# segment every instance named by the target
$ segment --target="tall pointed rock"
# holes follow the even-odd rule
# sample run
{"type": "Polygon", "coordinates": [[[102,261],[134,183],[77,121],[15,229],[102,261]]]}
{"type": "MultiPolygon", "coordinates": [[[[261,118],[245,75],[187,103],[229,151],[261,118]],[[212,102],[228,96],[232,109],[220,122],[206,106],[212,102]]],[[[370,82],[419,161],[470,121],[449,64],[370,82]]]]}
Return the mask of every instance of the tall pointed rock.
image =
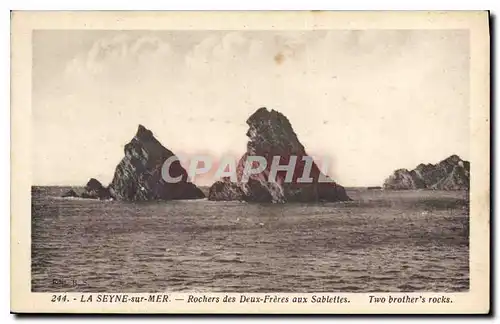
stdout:
{"type": "Polygon", "coordinates": [[[312,163],[309,174],[312,179],[311,183],[304,183],[297,180],[303,176],[305,167],[307,170],[306,162],[303,158],[308,157],[305,149],[298,139],[288,119],[282,114],[274,110],[269,111],[265,108],[260,108],[248,118],[247,123],[249,127],[247,134],[249,138],[246,152],[240,160],[237,169],[237,182],[232,182],[227,178],[217,182],[209,190],[209,200],[240,200],[258,202],[271,202],[275,203],[294,202],[339,201],[350,200],[343,187],[330,180],[330,182],[321,182],[328,177],[321,173],[316,164],[312,163]],[[279,156],[281,166],[288,164],[293,156],[297,158],[292,178],[290,182],[285,181],[286,172],[282,171],[277,172],[276,181],[269,181],[270,171],[274,156],[279,156]],[[256,156],[264,158],[267,162],[267,168],[258,174],[251,174],[247,182],[241,181],[245,172],[245,164],[249,156],[256,156]]]}
{"type": "Polygon", "coordinates": [[[109,186],[109,191],[116,200],[137,201],[160,200],[185,199],[197,199],[205,197],[202,191],[193,184],[187,181],[187,173],[178,160],[171,164],[170,173],[171,177],[182,177],[181,181],[177,183],[167,183],[162,177],[162,168],[165,161],[175,154],[163,146],[154,136],[152,132],[140,124],[136,134],[132,139],[124,148],[125,155],[116,168],[113,180],[109,186]]]}

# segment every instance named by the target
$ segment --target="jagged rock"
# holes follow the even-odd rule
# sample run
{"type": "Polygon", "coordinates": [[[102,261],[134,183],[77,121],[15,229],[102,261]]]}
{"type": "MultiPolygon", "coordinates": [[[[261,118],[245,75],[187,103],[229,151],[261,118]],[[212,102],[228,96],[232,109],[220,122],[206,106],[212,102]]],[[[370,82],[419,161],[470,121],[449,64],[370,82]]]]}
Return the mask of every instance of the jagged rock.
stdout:
{"type": "Polygon", "coordinates": [[[84,191],[79,194],[75,190],[71,189],[63,194],[62,197],[76,197],[90,199],[97,199],[104,200],[112,198],[108,189],[102,185],[99,181],[92,177],[88,182],[86,186],[84,187],[84,191]]]}
{"type": "Polygon", "coordinates": [[[62,196],[63,197],[79,197],[79,195],[72,189],[68,190],[70,191],[65,192],[62,196]]]}
{"type": "Polygon", "coordinates": [[[303,146],[298,139],[288,119],[282,114],[273,110],[269,111],[265,108],[261,108],[248,118],[247,123],[249,127],[247,134],[249,138],[246,152],[240,160],[237,167],[237,181],[232,183],[227,179],[221,182],[216,182],[210,189],[209,200],[243,200],[253,202],[271,202],[275,203],[294,202],[339,201],[350,200],[343,187],[333,182],[321,182],[320,178],[328,178],[321,173],[316,164],[312,163],[310,175],[312,183],[301,183],[296,180],[302,177],[306,163],[303,159],[307,154],[303,146]],[[292,182],[284,182],[286,171],[278,171],[276,181],[269,181],[270,170],[274,156],[280,156],[280,165],[288,164],[292,156],[297,156],[297,161],[293,173],[292,182]],[[244,176],[246,159],[252,156],[263,157],[267,162],[267,168],[258,174],[249,174],[244,176]],[[248,182],[241,181],[248,176],[248,182]]]}
{"type": "Polygon", "coordinates": [[[406,169],[397,169],[384,183],[384,188],[387,189],[397,190],[410,189],[421,189],[426,187],[421,180],[421,179],[417,177],[415,171],[410,171],[406,169]]]}
{"type": "Polygon", "coordinates": [[[470,180],[469,175],[470,169],[465,167],[459,166],[454,166],[450,174],[445,177],[435,184],[431,186],[432,189],[447,190],[458,190],[469,189],[469,182],[470,180]]]}
{"type": "Polygon", "coordinates": [[[131,141],[125,145],[124,151],[125,155],[116,168],[113,180],[109,186],[105,188],[96,178],[91,178],[85,186],[85,191],[80,195],[71,190],[64,194],[63,197],[77,197],[102,200],[111,199],[130,201],[166,200],[179,199],[194,199],[205,198],[203,192],[193,184],[187,181],[187,173],[178,160],[170,165],[170,177],[182,176],[180,182],[174,183],[167,183],[162,177],[162,168],[166,159],[175,155],[167,149],[154,137],[152,132],[139,124],[137,132],[131,141]]]}
{"type": "Polygon", "coordinates": [[[162,168],[165,161],[174,155],[171,151],[167,149],[154,137],[152,132],[140,124],[136,134],[129,143],[125,145],[124,152],[125,155],[116,168],[113,180],[109,186],[110,195],[119,200],[136,201],[163,200],[184,199],[196,199],[205,198],[203,192],[193,184],[187,181],[188,177],[186,171],[177,160],[172,163],[169,170],[171,177],[175,178],[181,176],[180,182],[174,183],[166,182],[162,177],[162,168]]]}
{"type": "Polygon", "coordinates": [[[82,198],[106,200],[112,198],[112,197],[108,188],[104,187],[97,179],[93,178],[91,178],[87,183],[85,187],[85,190],[81,195],[82,198]]]}
{"type": "Polygon", "coordinates": [[[469,190],[470,163],[461,159],[456,155],[451,156],[435,165],[431,164],[420,164],[413,170],[401,169],[397,170],[388,178],[384,181],[384,189],[398,190],[413,189],[457,190],[469,190]]]}
{"type": "Polygon", "coordinates": [[[237,184],[230,182],[229,178],[225,178],[221,181],[217,181],[210,187],[209,192],[208,199],[216,201],[231,201],[236,200],[243,201],[244,197],[243,193],[241,189],[237,184]]]}

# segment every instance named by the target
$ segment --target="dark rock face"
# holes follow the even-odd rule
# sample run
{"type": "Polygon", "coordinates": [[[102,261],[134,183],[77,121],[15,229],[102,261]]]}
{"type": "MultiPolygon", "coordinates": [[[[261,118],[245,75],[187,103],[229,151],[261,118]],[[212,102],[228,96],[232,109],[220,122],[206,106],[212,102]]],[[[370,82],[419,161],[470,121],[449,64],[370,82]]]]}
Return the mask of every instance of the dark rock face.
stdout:
{"type": "Polygon", "coordinates": [[[456,155],[451,156],[435,165],[431,164],[420,164],[413,170],[401,169],[397,170],[388,178],[384,181],[384,189],[398,190],[413,189],[455,190],[469,190],[470,168],[470,163],[461,159],[456,155]]]}
{"type": "Polygon", "coordinates": [[[303,146],[298,139],[288,119],[280,113],[273,110],[269,111],[265,108],[259,108],[247,121],[249,128],[247,135],[249,139],[246,152],[240,160],[237,167],[237,182],[232,183],[227,179],[215,183],[210,189],[209,200],[243,200],[251,202],[270,202],[274,203],[295,202],[338,201],[350,200],[343,187],[333,182],[321,182],[326,176],[321,173],[316,164],[313,162],[308,176],[312,179],[311,183],[304,183],[297,180],[303,176],[306,163],[302,157],[308,157],[303,146]],[[269,181],[270,171],[274,156],[279,156],[279,165],[287,165],[293,156],[297,158],[291,182],[285,182],[286,171],[277,171],[276,181],[269,181]],[[257,174],[246,174],[245,165],[248,157],[263,157],[267,162],[267,167],[261,172],[257,174]],[[240,180],[248,178],[247,182],[240,180]]]}
{"type": "Polygon", "coordinates": [[[186,170],[182,167],[179,161],[173,162],[170,166],[169,173],[172,178],[181,177],[180,182],[174,183],[167,183],[162,177],[162,168],[165,161],[174,155],[171,151],[167,149],[153,136],[152,132],[141,125],[139,125],[136,135],[124,148],[124,157],[116,168],[113,180],[109,186],[109,189],[112,196],[119,200],[136,201],[162,200],[185,199],[196,199],[205,198],[203,192],[193,184],[187,181],[188,177],[186,170]]]}
{"type": "Polygon", "coordinates": [[[244,201],[244,195],[240,187],[236,183],[232,183],[229,178],[225,178],[221,181],[217,181],[210,187],[209,192],[208,199],[216,201],[234,201],[232,200],[244,201]]]}
{"type": "Polygon", "coordinates": [[[91,178],[85,187],[85,190],[81,195],[82,198],[97,199],[105,200],[110,199],[112,198],[108,188],[105,188],[99,181],[94,178],[91,178]]]}
{"type": "MultiPolygon", "coordinates": [[[[112,199],[130,201],[168,200],[179,199],[196,199],[205,198],[203,192],[193,184],[187,181],[188,177],[186,171],[182,166],[179,161],[175,161],[170,165],[169,172],[172,178],[180,177],[180,181],[175,183],[167,183],[162,176],[162,168],[165,161],[174,155],[171,151],[167,149],[153,136],[152,132],[140,124],[136,134],[129,143],[125,145],[124,152],[125,155],[116,168],[113,180],[107,188],[102,185],[98,180],[91,178],[85,187],[85,191],[79,196],[83,198],[100,199],[112,199]]],[[[78,196],[74,191],[72,194],[78,196]]]]}
{"type": "Polygon", "coordinates": [[[84,188],[83,192],[79,193],[72,189],[71,189],[63,194],[62,197],[76,197],[80,198],[93,199],[108,200],[114,198],[110,194],[108,188],[104,187],[99,181],[92,177],[84,188]]]}

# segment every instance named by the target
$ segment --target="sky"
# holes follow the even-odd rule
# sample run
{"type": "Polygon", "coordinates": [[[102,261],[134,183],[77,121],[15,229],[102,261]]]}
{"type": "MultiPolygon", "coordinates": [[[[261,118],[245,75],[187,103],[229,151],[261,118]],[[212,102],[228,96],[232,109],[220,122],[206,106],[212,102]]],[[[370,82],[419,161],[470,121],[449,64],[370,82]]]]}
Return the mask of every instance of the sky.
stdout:
{"type": "MultiPolygon", "coordinates": [[[[469,160],[469,36],[467,30],[331,30],[309,31],[127,31],[35,30],[33,34],[32,100],[33,184],[38,185],[83,185],[93,176],[105,184],[112,180],[115,168],[123,156],[123,147],[134,136],[139,124],[149,128],[163,145],[178,155],[206,154],[218,159],[227,155],[238,157],[244,153],[248,142],[246,119],[261,106],[277,110],[287,116],[308,154],[329,159],[328,175],[344,186],[378,186],[397,168],[413,169],[420,163],[436,163],[453,154],[469,160]]],[[[199,178],[199,185],[210,185],[215,179],[199,178]]]]}

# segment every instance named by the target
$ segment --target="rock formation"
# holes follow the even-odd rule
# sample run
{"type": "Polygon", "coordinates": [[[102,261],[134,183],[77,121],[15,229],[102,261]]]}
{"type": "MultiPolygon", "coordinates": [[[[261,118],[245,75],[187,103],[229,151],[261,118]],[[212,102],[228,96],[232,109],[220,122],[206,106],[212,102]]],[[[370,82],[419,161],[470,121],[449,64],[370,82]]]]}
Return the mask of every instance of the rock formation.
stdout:
{"type": "Polygon", "coordinates": [[[74,197],[90,199],[96,199],[105,200],[113,198],[110,193],[108,188],[104,187],[99,181],[92,177],[87,183],[84,188],[83,192],[79,193],[72,189],[71,189],[63,194],[62,197],[74,197]]]}
{"type": "Polygon", "coordinates": [[[226,178],[213,184],[209,192],[209,200],[240,200],[252,202],[270,202],[274,203],[295,202],[340,201],[350,200],[343,187],[330,180],[329,182],[321,182],[328,178],[321,173],[316,164],[312,163],[310,174],[311,183],[302,183],[296,180],[302,177],[307,164],[302,158],[308,156],[288,120],[283,114],[273,110],[269,111],[265,108],[261,108],[248,118],[247,123],[249,127],[247,134],[249,138],[246,152],[240,160],[236,170],[237,181],[233,182],[226,178]],[[281,165],[287,165],[293,156],[297,157],[292,179],[289,183],[285,181],[286,171],[277,171],[276,181],[269,181],[270,170],[274,156],[279,156],[281,165]],[[261,172],[257,174],[246,174],[245,165],[248,157],[254,156],[263,157],[267,162],[267,167],[261,172]],[[241,181],[247,177],[249,181],[241,181]]]}
{"type": "MultiPolygon", "coordinates": [[[[85,188],[85,192],[79,196],[83,198],[104,199],[111,199],[130,201],[168,200],[179,199],[196,199],[205,198],[203,192],[193,184],[187,181],[188,177],[186,171],[178,161],[173,162],[170,166],[169,172],[171,177],[175,178],[180,176],[180,181],[176,183],[167,183],[162,177],[162,168],[165,161],[170,157],[175,156],[172,152],[164,147],[154,136],[151,131],[147,129],[140,124],[136,134],[132,139],[124,148],[124,156],[116,168],[113,180],[107,188],[102,185],[98,180],[91,178],[85,188]]],[[[68,193],[64,195],[72,195],[73,193],[68,193]]]]}
{"type": "Polygon", "coordinates": [[[153,136],[152,132],[141,125],[139,125],[136,135],[129,143],[125,145],[124,151],[125,155],[116,168],[114,177],[109,187],[112,196],[120,200],[138,201],[157,200],[188,199],[197,199],[206,197],[202,191],[193,184],[187,181],[188,177],[187,173],[178,160],[174,162],[170,165],[170,176],[174,178],[181,176],[180,182],[174,183],[167,183],[162,177],[162,168],[165,161],[174,155],[171,151],[167,149],[153,136]]]}
{"type": "Polygon", "coordinates": [[[82,198],[97,199],[106,200],[112,198],[109,189],[104,187],[99,181],[94,178],[91,178],[85,187],[85,190],[81,195],[82,198]]]}
{"type": "Polygon", "coordinates": [[[239,185],[230,181],[228,177],[222,179],[222,181],[217,181],[210,187],[209,192],[209,200],[220,201],[231,201],[235,200],[244,201],[245,197],[243,192],[239,185]]]}
{"type": "Polygon", "coordinates": [[[390,177],[385,180],[384,185],[384,189],[398,190],[413,189],[455,190],[469,190],[470,163],[461,159],[457,155],[453,155],[436,164],[419,164],[414,170],[400,169],[396,170],[390,177]]]}

